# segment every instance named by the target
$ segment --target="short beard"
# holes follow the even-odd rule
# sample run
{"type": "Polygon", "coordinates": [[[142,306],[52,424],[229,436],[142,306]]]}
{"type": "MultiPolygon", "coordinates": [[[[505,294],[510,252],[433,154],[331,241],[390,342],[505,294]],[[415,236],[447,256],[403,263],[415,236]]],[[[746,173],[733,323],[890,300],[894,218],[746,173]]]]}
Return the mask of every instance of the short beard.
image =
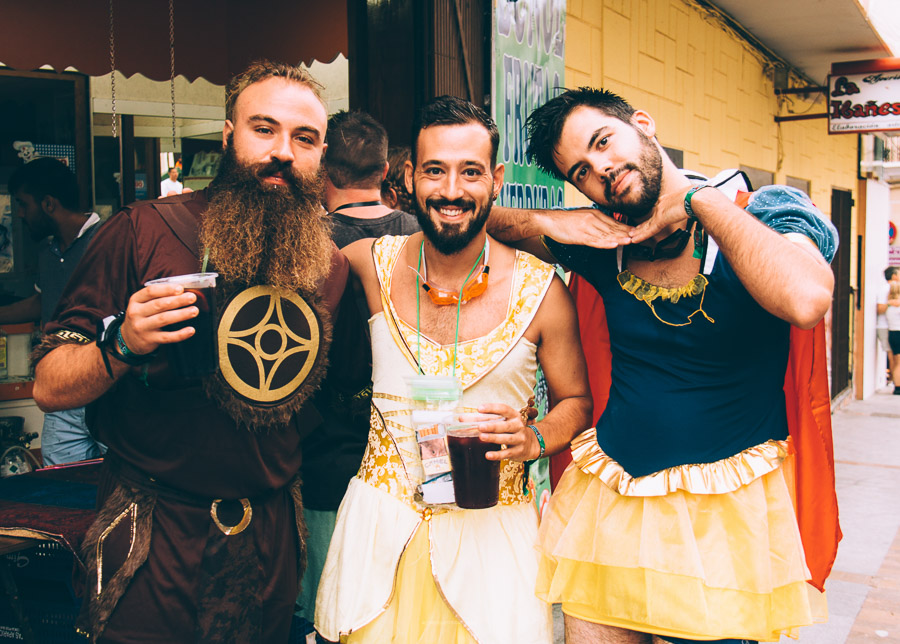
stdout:
{"type": "Polygon", "coordinates": [[[425,237],[435,248],[439,252],[444,255],[454,255],[462,251],[483,229],[491,211],[492,202],[488,201],[480,210],[476,211],[475,217],[466,223],[449,225],[443,224],[439,229],[435,222],[428,214],[429,207],[436,210],[443,206],[453,205],[468,210],[474,210],[476,206],[473,200],[463,198],[455,200],[449,200],[435,197],[427,199],[423,205],[413,190],[412,201],[415,207],[415,214],[425,237]]]}
{"type": "Polygon", "coordinates": [[[661,191],[662,159],[659,150],[652,140],[637,129],[641,142],[641,151],[638,163],[628,163],[621,167],[605,181],[605,189],[606,205],[614,211],[626,216],[630,219],[639,221],[647,218],[659,199],[661,191]],[[641,189],[636,202],[627,202],[612,195],[611,187],[617,175],[629,170],[637,170],[641,177],[641,189]]]}
{"type": "Polygon", "coordinates": [[[333,247],[329,220],[323,217],[322,198],[324,191],[323,171],[302,174],[295,172],[290,165],[277,162],[243,165],[237,158],[230,138],[220,168],[209,189],[209,206],[201,224],[200,244],[208,250],[211,264],[225,285],[250,285],[265,284],[294,291],[313,293],[330,272],[333,247]],[[265,184],[262,179],[279,171],[288,185],[282,186],[265,184]]]}

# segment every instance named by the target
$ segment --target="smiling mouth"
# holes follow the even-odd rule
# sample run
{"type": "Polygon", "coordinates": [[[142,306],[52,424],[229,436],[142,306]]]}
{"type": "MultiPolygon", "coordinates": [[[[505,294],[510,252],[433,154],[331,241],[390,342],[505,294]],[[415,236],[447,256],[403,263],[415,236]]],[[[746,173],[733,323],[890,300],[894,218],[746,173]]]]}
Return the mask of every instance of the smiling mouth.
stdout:
{"type": "Polygon", "coordinates": [[[465,214],[467,210],[457,207],[447,207],[445,206],[437,208],[437,210],[442,217],[451,218],[458,218],[465,214]]]}

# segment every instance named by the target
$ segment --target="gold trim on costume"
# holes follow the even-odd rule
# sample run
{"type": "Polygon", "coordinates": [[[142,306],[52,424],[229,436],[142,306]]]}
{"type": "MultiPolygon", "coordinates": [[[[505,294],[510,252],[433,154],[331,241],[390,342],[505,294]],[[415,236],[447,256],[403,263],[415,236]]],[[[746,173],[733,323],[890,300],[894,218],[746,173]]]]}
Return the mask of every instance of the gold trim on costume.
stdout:
{"type": "Polygon", "coordinates": [[[220,369],[225,380],[237,393],[251,401],[259,403],[273,403],[287,398],[297,390],[306,378],[315,363],[320,347],[321,335],[320,322],[307,302],[296,293],[266,285],[250,287],[237,295],[227,305],[218,328],[218,345],[220,369]],[[257,367],[259,385],[255,386],[245,381],[236,371],[230,360],[228,349],[229,345],[240,347],[251,355],[257,367]],[[268,297],[267,311],[254,326],[248,329],[233,330],[232,325],[244,306],[258,297],[268,297]],[[277,388],[272,388],[273,379],[286,358],[305,351],[306,357],[301,367],[289,382],[277,388]],[[283,307],[284,299],[298,309],[307,322],[310,338],[300,337],[285,321],[283,307]],[[268,333],[276,333],[280,338],[280,348],[273,353],[266,352],[261,345],[262,336],[268,333]],[[288,340],[297,344],[288,349],[288,340]]]}
{"type": "MultiPolygon", "coordinates": [[[[421,355],[423,373],[437,375],[450,375],[453,370],[454,354],[457,360],[456,374],[465,390],[477,383],[502,361],[524,334],[534,317],[556,273],[554,267],[527,253],[516,251],[516,254],[506,318],[491,331],[482,337],[459,342],[454,352],[454,344],[441,345],[418,333],[416,328],[399,318],[390,298],[391,286],[394,269],[408,238],[401,236],[387,236],[377,239],[373,246],[373,255],[379,280],[381,301],[387,326],[395,342],[409,363],[418,371],[417,356],[421,355]],[[421,347],[416,346],[421,338],[421,347]]],[[[382,394],[385,399],[406,402],[397,398],[382,394]]]]}
{"type": "Polygon", "coordinates": [[[73,341],[84,344],[92,343],[92,340],[84,335],[74,331],[63,329],[52,334],[52,335],[61,339],[73,341]]]}
{"type": "MultiPolygon", "coordinates": [[[[373,403],[368,444],[357,476],[364,482],[393,496],[402,501],[426,520],[430,516],[458,510],[455,505],[426,505],[417,499],[415,491],[418,482],[409,473],[421,459],[413,430],[394,421],[384,419],[380,410],[373,403]],[[414,446],[410,449],[401,446],[410,443],[414,446]]],[[[530,500],[522,494],[522,478],[524,474],[524,465],[519,461],[502,460],[500,466],[500,485],[498,501],[499,505],[513,505],[530,500]]],[[[373,393],[373,398],[380,396],[373,393]]]]}
{"type": "Polygon", "coordinates": [[[711,463],[681,465],[640,477],[633,477],[618,463],[603,452],[596,440],[596,427],[579,434],[570,444],[574,462],[583,472],[597,477],[612,490],[623,496],[662,496],[680,490],[695,494],[719,494],[731,492],[779,468],[791,449],[789,440],[770,440],[745,450],[731,457],[711,463]]]}
{"type": "Polygon", "coordinates": [[[716,323],[703,309],[703,305],[708,279],[703,274],[698,274],[687,284],[681,287],[675,288],[660,287],[650,283],[635,275],[626,269],[617,275],[617,280],[623,290],[631,294],[637,299],[644,302],[648,306],[659,321],[669,326],[679,327],[691,324],[693,316],[699,312],[711,323],[716,323]],[[676,303],[683,297],[692,297],[700,295],[700,303],[697,309],[687,316],[687,321],[682,323],[676,323],[663,320],[657,313],[653,304],[654,300],[659,299],[676,303]]]}
{"type": "Polygon", "coordinates": [[[135,543],[136,533],[136,522],[137,504],[133,502],[122,511],[103,531],[98,539],[96,548],[97,552],[96,560],[97,564],[97,596],[99,597],[102,593],[103,545],[104,541],[109,535],[119,524],[124,519],[129,515],[131,521],[129,549],[125,557],[126,562],[130,556],[135,543]]]}

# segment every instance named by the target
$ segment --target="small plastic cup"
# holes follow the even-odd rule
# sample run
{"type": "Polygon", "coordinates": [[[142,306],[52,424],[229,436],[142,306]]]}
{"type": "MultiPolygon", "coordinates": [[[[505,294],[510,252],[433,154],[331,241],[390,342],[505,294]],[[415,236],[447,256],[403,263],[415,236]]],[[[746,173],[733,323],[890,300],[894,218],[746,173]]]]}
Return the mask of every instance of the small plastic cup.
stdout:
{"type": "Polygon", "coordinates": [[[179,284],[187,291],[193,292],[197,298],[194,304],[199,310],[197,317],[165,327],[165,331],[176,331],[188,326],[194,327],[195,334],[186,340],[170,345],[172,358],[176,368],[182,377],[186,379],[201,378],[215,373],[218,366],[218,360],[216,324],[216,300],[215,289],[217,273],[208,272],[165,277],[146,282],[145,286],[160,284],[179,284]]]}

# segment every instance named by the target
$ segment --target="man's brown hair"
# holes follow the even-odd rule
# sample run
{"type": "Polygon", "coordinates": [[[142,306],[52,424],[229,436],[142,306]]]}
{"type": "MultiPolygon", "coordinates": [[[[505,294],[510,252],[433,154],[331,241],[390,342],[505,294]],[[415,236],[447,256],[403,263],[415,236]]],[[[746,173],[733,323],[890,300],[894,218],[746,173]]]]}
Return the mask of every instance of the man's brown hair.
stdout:
{"type": "Polygon", "coordinates": [[[228,82],[225,92],[226,119],[234,122],[234,110],[238,97],[245,89],[251,85],[269,78],[283,78],[309,88],[324,106],[321,94],[323,86],[312,77],[307,70],[301,67],[267,60],[258,60],[251,63],[249,67],[228,82]]]}

